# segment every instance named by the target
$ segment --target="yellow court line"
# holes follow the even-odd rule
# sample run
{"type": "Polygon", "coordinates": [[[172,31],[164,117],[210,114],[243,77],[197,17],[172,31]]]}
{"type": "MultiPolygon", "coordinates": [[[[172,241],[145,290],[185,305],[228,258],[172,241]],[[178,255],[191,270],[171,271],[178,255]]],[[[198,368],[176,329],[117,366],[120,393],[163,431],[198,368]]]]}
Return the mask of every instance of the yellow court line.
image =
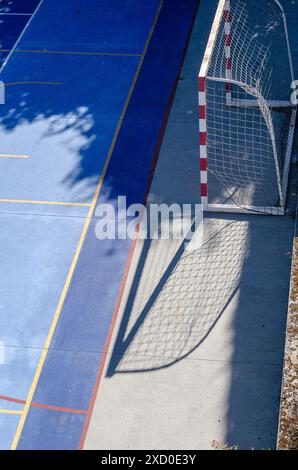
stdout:
{"type": "Polygon", "coordinates": [[[0,414],[17,414],[21,415],[23,412],[23,410],[12,410],[0,409],[0,414]]]}
{"type": "Polygon", "coordinates": [[[16,432],[12,443],[11,450],[15,450],[17,447],[36,388],[38,383],[55,330],[72,278],[86,235],[91,219],[103,182],[108,166],[110,160],[119,134],[124,117],[128,107],[143,63],[161,11],[163,4],[163,0],[161,0],[148,37],[133,80],[129,91],[120,117],[109,149],[105,164],[103,169],[96,189],[93,198],[92,203],[75,252],[61,296],[43,349],[42,354],[33,379],[16,432]]]}
{"type": "Polygon", "coordinates": [[[18,203],[23,204],[21,203],[28,204],[51,205],[68,206],[75,206],[90,207],[91,203],[70,202],[51,201],[33,200],[25,200],[19,199],[21,200],[15,199],[0,199],[0,203],[18,203]]]}
{"type": "Polygon", "coordinates": [[[25,159],[30,158],[29,155],[25,155],[11,154],[0,154],[0,158],[16,158],[25,159]]]}
{"type": "MultiPolygon", "coordinates": [[[[14,51],[14,53],[33,53],[61,55],[75,55],[98,56],[109,56],[138,57],[142,57],[142,53],[133,53],[117,52],[113,52],[79,51],[67,51],[45,50],[47,49],[41,50],[21,50],[19,49],[14,51]]],[[[0,49],[0,52],[10,52],[10,50],[4,49],[0,49]]]]}

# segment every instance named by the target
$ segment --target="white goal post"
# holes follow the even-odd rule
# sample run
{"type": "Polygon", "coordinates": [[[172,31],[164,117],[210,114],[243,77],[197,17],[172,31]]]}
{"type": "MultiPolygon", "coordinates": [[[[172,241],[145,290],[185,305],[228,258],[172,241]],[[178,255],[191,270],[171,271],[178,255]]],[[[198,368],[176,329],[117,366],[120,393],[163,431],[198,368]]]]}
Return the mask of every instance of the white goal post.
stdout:
{"type": "Polygon", "coordinates": [[[294,80],[293,67],[285,13],[279,0],[220,0],[199,74],[200,173],[201,177],[201,200],[204,210],[213,211],[253,213],[284,215],[297,109],[291,101],[291,85],[294,80]]]}

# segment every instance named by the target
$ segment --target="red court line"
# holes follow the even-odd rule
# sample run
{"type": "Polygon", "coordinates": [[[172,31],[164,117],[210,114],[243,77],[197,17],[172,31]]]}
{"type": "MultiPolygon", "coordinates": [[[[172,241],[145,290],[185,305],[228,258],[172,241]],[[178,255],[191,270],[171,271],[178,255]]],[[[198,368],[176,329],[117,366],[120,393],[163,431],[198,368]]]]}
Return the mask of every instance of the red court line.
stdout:
{"type": "MultiPolygon", "coordinates": [[[[129,271],[137,240],[137,236],[131,243],[130,250],[121,283],[120,289],[110,326],[101,361],[100,362],[99,370],[93,390],[91,398],[78,449],[82,450],[84,446],[92,415],[97,395],[100,385],[107,357],[108,352],[118,315],[121,302],[129,271]]],[[[170,93],[168,104],[165,113],[157,141],[150,168],[148,181],[144,198],[144,205],[146,205],[155,170],[166,128],[179,80],[181,67],[184,62],[191,36],[195,20],[199,4],[198,4],[195,10],[193,20],[188,35],[183,53],[180,67],[170,93]]],[[[136,234],[139,230],[139,223],[136,228],[136,234]]]]}
{"type": "Polygon", "coordinates": [[[84,445],[89,426],[95,403],[97,394],[99,389],[106,360],[111,340],[118,314],[119,309],[127,279],[133,255],[137,240],[135,238],[132,242],[121,284],[120,291],[118,295],[116,306],[113,315],[104,349],[97,376],[95,384],[93,390],[91,398],[89,407],[87,411],[87,416],[84,425],[79,445],[79,449],[82,450],[84,445]]]}
{"type": "MultiPolygon", "coordinates": [[[[83,429],[79,445],[79,450],[83,449],[90,423],[97,395],[100,385],[111,341],[119,311],[120,306],[124,291],[132,259],[136,245],[137,237],[132,241],[121,284],[120,289],[109,329],[107,338],[101,360],[98,373],[92,394],[89,407],[83,429]]],[[[144,199],[144,204],[146,204],[156,165],[165,130],[171,107],[173,101],[178,80],[177,78],[173,87],[164,120],[162,124],[159,137],[156,146],[153,158],[151,164],[149,178],[144,199]]],[[[139,230],[139,223],[136,228],[136,234],[139,230]]]]}
{"type": "MultiPolygon", "coordinates": [[[[92,394],[89,407],[83,429],[79,445],[79,450],[83,449],[90,423],[97,395],[100,385],[111,341],[119,311],[120,306],[124,291],[132,259],[136,245],[137,237],[132,241],[121,284],[120,289],[109,329],[107,338],[101,360],[98,373],[92,394]]],[[[157,142],[151,164],[150,172],[144,199],[144,204],[146,204],[154,173],[157,162],[160,149],[163,139],[172,103],[174,98],[175,92],[178,82],[179,74],[172,88],[169,101],[157,142]]],[[[139,230],[139,223],[136,228],[136,234],[139,230]]]]}
{"type": "MultiPolygon", "coordinates": [[[[40,408],[47,409],[64,412],[78,414],[87,414],[88,410],[84,410],[68,408],[51,405],[48,405],[36,403],[31,403],[31,406],[40,408]]],[[[4,395],[0,395],[0,400],[8,401],[9,402],[21,404],[25,405],[26,401],[24,400],[6,396],[4,395]]]]}

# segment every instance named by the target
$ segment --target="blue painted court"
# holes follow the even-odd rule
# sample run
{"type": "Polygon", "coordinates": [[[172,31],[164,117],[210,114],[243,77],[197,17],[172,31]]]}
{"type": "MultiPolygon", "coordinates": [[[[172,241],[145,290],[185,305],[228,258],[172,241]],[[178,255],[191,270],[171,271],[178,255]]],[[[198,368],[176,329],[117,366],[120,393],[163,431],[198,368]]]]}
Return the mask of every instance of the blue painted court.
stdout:
{"type": "Polygon", "coordinates": [[[197,7],[197,0],[33,0],[11,0],[0,5],[0,52],[1,80],[5,83],[6,101],[0,108],[0,342],[4,351],[0,370],[0,449],[78,449],[80,442],[118,297],[130,247],[129,240],[100,241],[95,237],[96,209],[98,202],[113,201],[120,195],[127,196],[127,204],[144,202],[171,98],[173,94],[197,7]]]}

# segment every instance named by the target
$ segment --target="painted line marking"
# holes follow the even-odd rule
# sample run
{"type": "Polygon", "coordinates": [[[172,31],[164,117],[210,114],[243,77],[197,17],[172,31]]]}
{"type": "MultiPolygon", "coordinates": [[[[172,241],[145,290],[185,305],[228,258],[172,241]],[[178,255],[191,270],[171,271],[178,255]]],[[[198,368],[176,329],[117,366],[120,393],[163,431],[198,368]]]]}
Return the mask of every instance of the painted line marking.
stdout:
{"type": "Polygon", "coordinates": [[[20,415],[22,414],[22,410],[12,410],[0,409],[0,414],[15,414],[20,415]]]}
{"type": "Polygon", "coordinates": [[[7,396],[3,395],[0,395],[0,400],[6,401],[14,403],[23,404],[25,404],[25,400],[23,400],[7,396]]]}
{"type": "Polygon", "coordinates": [[[48,205],[69,206],[75,206],[90,207],[91,203],[70,202],[51,201],[33,200],[28,200],[8,199],[0,199],[0,203],[4,203],[31,204],[48,205]]]}
{"type": "Polygon", "coordinates": [[[0,68],[0,75],[4,69],[9,61],[12,55],[15,51],[19,43],[23,37],[25,33],[29,27],[32,21],[37,13],[43,2],[43,0],[40,0],[40,1],[34,12],[30,15],[30,19],[29,20],[25,26],[22,32],[19,36],[13,47],[9,52],[5,60],[0,68]]]}
{"type": "Polygon", "coordinates": [[[3,16],[30,16],[33,14],[29,13],[14,13],[4,12],[0,12],[0,15],[3,16]]]}
{"type": "MultiPolygon", "coordinates": [[[[86,414],[88,410],[80,409],[76,409],[63,407],[52,405],[48,405],[37,403],[31,403],[32,408],[33,407],[37,407],[39,408],[65,412],[69,413],[80,414],[86,414]]],[[[7,401],[12,403],[23,404],[27,403],[23,400],[15,398],[2,395],[0,395],[0,400],[7,401]]],[[[18,414],[22,414],[24,410],[16,410],[18,414]]],[[[10,412],[10,410],[5,410],[2,412],[10,412]]]]}
{"type": "MultiPolygon", "coordinates": [[[[106,363],[106,359],[109,353],[109,349],[117,319],[119,310],[126,284],[137,241],[136,237],[132,242],[127,260],[124,271],[119,293],[110,326],[102,355],[96,380],[92,393],[88,410],[80,440],[78,450],[82,450],[84,446],[88,431],[95,403],[102,377],[105,367],[106,363]]],[[[135,230],[137,235],[139,228],[139,224],[135,230]]]]}
{"type": "MultiPolygon", "coordinates": [[[[51,405],[47,405],[35,403],[31,403],[31,405],[29,406],[36,407],[43,409],[46,409],[54,411],[58,411],[63,412],[75,414],[81,414],[85,415],[87,414],[87,410],[74,409],[51,405]]],[[[24,403],[25,405],[25,400],[24,403]]]]}
{"type": "MultiPolygon", "coordinates": [[[[101,382],[102,376],[105,368],[107,356],[109,355],[109,351],[110,345],[118,317],[118,315],[130,268],[138,238],[139,226],[138,223],[135,230],[136,236],[132,242],[122,278],[121,284],[112,318],[102,356],[100,363],[96,380],[93,390],[89,406],[78,449],[82,450],[84,446],[97,396],[101,382]]],[[[178,83],[178,76],[172,88],[172,89],[167,107],[167,109],[154,153],[150,168],[150,173],[143,204],[146,205],[152,182],[158,157],[166,129],[170,113],[171,107],[173,103],[178,83]]],[[[197,7],[193,19],[186,43],[181,64],[182,65],[184,61],[193,29],[194,22],[196,17],[197,7]]]]}
{"type": "Polygon", "coordinates": [[[64,84],[62,82],[40,81],[20,81],[16,82],[12,82],[4,83],[6,82],[0,83],[0,86],[5,86],[3,87],[11,86],[28,84],[29,85],[60,85],[64,84]]]}
{"type": "Polygon", "coordinates": [[[105,164],[98,182],[83,230],[81,234],[71,266],[56,310],[54,316],[43,350],[41,357],[34,376],[18,426],[12,443],[11,450],[16,450],[19,442],[26,419],[45,361],[62,309],[72,278],[86,235],[91,219],[103,182],[122,124],[125,115],[128,107],[148,49],[163,5],[163,0],[161,0],[152,26],[148,37],[134,77],[118,122],[107,156],[105,164]]]}
{"type": "Polygon", "coordinates": [[[0,154],[0,158],[13,158],[26,159],[31,157],[29,155],[25,155],[11,154],[0,154]]]}
{"type": "MultiPolygon", "coordinates": [[[[31,53],[42,54],[65,55],[76,55],[99,56],[111,56],[136,57],[140,57],[143,55],[140,53],[131,53],[119,52],[91,51],[60,51],[43,49],[39,50],[27,50],[17,49],[13,51],[15,52],[13,53],[31,53]]],[[[3,52],[9,52],[12,50],[8,49],[0,49],[0,53],[3,52]]]]}

